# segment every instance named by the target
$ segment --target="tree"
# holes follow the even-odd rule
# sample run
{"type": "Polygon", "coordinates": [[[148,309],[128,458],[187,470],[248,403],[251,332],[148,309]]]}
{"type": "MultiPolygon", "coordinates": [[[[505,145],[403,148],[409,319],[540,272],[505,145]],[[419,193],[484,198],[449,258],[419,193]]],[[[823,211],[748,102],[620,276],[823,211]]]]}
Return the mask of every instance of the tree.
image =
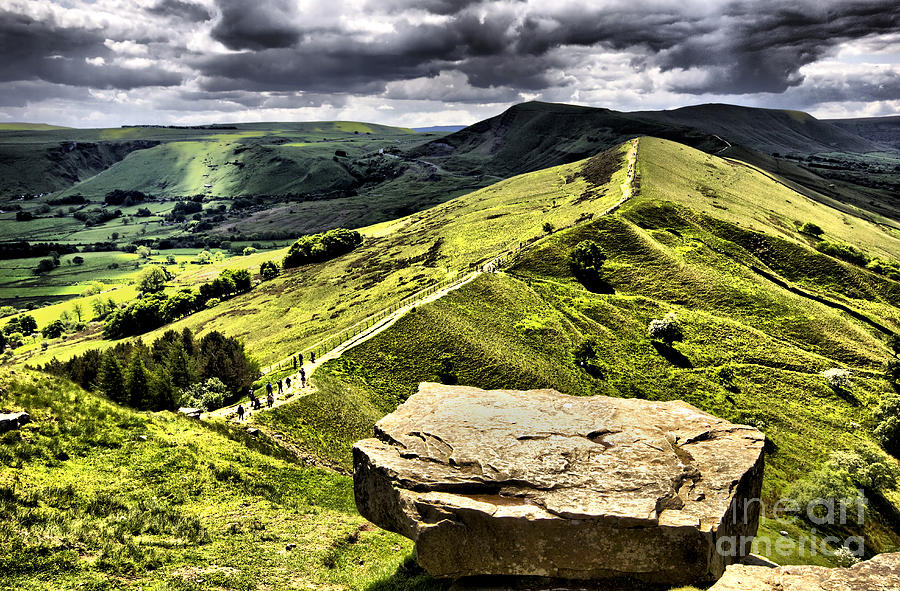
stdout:
{"type": "Polygon", "coordinates": [[[212,262],[212,254],[208,250],[204,250],[197,254],[197,259],[200,264],[208,264],[212,262]]]}
{"type": "Polygon", "coordinates": [[[649,324],[648,330],[650,338],[654,340],[661,341],[666,345],[671,346],[674,342],[683,340],[683,331],[679,322],[677,316],[674,312],[670,312],[662,319],[653,319],[649,324]]]}
{"type": "Polygon", "coordinates": [[[130,361],[125,373],[125,387],[128,397],[130,405],[135,408],[149,408],[152,402],[150,392],[149,375],[142,359],[138,351],[133,351],[130,361]]]}
{"type": "Polygon", "coordinates": [[[34,274],[43,274],[53,270],[56,266],[54,263],[53,259],[46,258],[40,260],[34,270],[34,274]]]}
{"type": "Polygon", "coordinates": [[[359,232],[341,228],[337,228],[321,234],[303,236],[291,245],[283,261],[283,268],[289,268],[310,263],[321,262],[351,251],[362,243],[363,237],[359,232]]]}
{"type": "Polygon", "coordinates": [[[143,259],[148,259],[152,254],[152,250],[147,246],[139,246],[136,251],[139,257],[143,259]]]}
{"type": "Polygon", "coordinates": [[[900,396],[896,393],[889,393],[884,395],[883,399],[873,413],[873,417],[876,422],[876,427],[874,433],[876,437],[886,450],[894,454],[900,453],[900,396]]]}
{"type": "Polygon", "coordinates": [[[0,352],[2,352],[5,350],[7,343],[7,338],[5,334],[1,331],[0,332],[0,352]]]}
{"type": "Polygon", "coordinates": [[[799,231],[802,233],[814,236],[819,237],[824,234],[824,230],[816,224],[811,222],[806,222],[800,227],[799,231]]]}
{"type": "Polygon", "coordinates": [[[163,290],[166,282],[170,278],[167,271],[161,266],[157,265],[151,265],[142,272],[139,281],[139,291],[146,293],[156,293],[163,290]]]}
{"type": "Polygon", "coordinates": [[[125,382],[121,365],[118,359],[110,348],[103,353],[99,374],[99,390],[109,399],[121,403],[125,403],[127,399],[125,382]]]}
{"type": "Polygon", "coordinates": [[[72,309],[79,322],[83,321],[82,320],[83,314],[83,305],[77,301],[73,303],[72,309]]]}
{"type": "Polygon", "coordinates": [[[248,246],[243,249],[242,253],[244,256],[248,256],[253,254],[257,252],[257,249],[251,246],[248,246]]]}
{"type": "Polygon", "coordinates": [[[247,357],[243,344],[235,339],[226,337],[217,331],[213,331],[204,336],[200,341],[198,348],[198,373],[201,378],[206,379],[216,377],[222,380],[232,392],[240,392],[256,379],[259,373],[258,365],[247,357]]]}
{"type": "Polygon", "coordinates": [[[37,323],[32,315],[22,315],[19,319],[19,325],[21,332],[27,335],[37,331],[37,323]]]}
{"type": "Polygon", "coordinates": [[[41,331],[43,337],[48,339],[59,338],[66,330],[65,324],[61,320],[57,319],[45,326],[41,331]]]}
{"type": "Polygon", "coordinates": [[[264,261],[260,266],[260,275],[263,280],[270,280],[275,278],[280,273],[280,269],[277,263],[273,261],[264,261]]]}
{"type": "Polygon", "coordinates": [[[554,232],[555,228],[554,224],[548,221],[543,223],[542,228],[543,232],[550,234],[554,232]]]}
{"type": "Polygon", "coordinates": [[[579,242],[569,255],[569,263],[570,269],[575,277],[586,287],[591,288],[596,286],[602,282],[601,271],[602,266],[607,257],[603,252],[599,244],[595,241],[587,240],[579,242]]]}
{"type": "Polygon", "coordinates": [[[166,260],[166,264],[172,265],[176,264],[176,257],[173,255],[167,255],[166,260]]]}
{"type": "Polygon", "coordinates": [[[85,261],[84,257],[80,256],[74,256],[71,260],[74,264],[78,266],[83,265],[84,261],[85,261]]]}

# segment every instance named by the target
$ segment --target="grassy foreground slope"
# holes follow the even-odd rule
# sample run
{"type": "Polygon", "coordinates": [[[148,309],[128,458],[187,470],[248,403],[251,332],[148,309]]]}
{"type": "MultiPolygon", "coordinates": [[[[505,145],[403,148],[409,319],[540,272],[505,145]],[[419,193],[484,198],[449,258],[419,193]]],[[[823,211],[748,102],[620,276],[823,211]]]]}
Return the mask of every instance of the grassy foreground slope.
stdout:
{"type": "Polygon", "coordinates": [[[402,537],[373,528],[355,512],[351,479],[320,468],[308,467],[272,442],[221,423],[201,423],[168,413],[140,413],[125,409],[60,380],[29,372],[0,372],[0,407],[5,411],[28,408],[33,422],[0,438],[0,588],[24,590],[65,589],[233,589],[431,589],[415,569],[406,568],[412,545],[402,537]]]}
{"type": "MultiPolygon", "coordinates": [[[[543,237],[545,222],[559,228],[583,221],[610,206],[621,198],[620,187],[625,178],[623,145],[593,159],[606,176],[591,182],[579,173],[584,163],[561,166],[509,179],[419,213],[363,229],[365,243],[351,253],[325,263],[306,265],[286,272],[249,292],[163,328],[180,330],[186,326],[201,334],[213,330],[243,338],[250,352],[264,365],[285,357],[392,304],[440,280],[468,272],[471,265],[484,262],[524,241],[543,237]]],[[[206,266],[194,273],[178,276],[179,286],[208,281],[224,267],[258,265],[262,260],[283,258],[282,250],[206,266]]],[[[43,362],[54,356],[63,359],[90,346],[106,346],[95,331],[54,345],[29,361],[43,362]]],[[[159,335],[149,332],[144,338],[148,341],[159,335]]]]}
{"type": "MultiPolygon", "coordinates": [[[[760,427],[770,439],[763,495],[770,507],[793,484],[821,466],[832,451],[872,441],[872,411],[891,386],[882,378],[883,363],[891,357],[884,334],[873,322],[896,332],[900,329],[900,284],[811,249],[807,237],[791,230],[794,217],[809,215],[825,229],[825,238],[852,242],[872,254],[899,255],[900,245],[894,231],[829,208],[781,186],[765,174],[669,142],[645,138],[639,154],[640,193],[616,213],[557,233],[522,255],[508,273],[486,275],[401,319],[395,326],[322,367],[320,379],[343,381],[353,400],[365,400],[366,414],[390,412],[425,380],[493,388],[554,388],[573,395],[600,394],[661,400],[681,399],[724,418],[760,427]],[[582,240],[595,240],[609,257],[604,267],[605,291],[589,292],[571,275],[567,255],[582,240]],[[685,341],[670,348],[648,339],[648,321],[676,312],[685,329],[685,341]],[[836,367],[851,369],[854,384],[846,393],[831,389],[819,372],[836,367]],[[856,318],[833,304],[859,312],[866,320],[856,318]],[[577,362],[589,360],[590,373],[577,362]]],[[[317,407],[333,408],[336,415],[348,412],[331,394],[333,384],[320,399],[275,411],[267,421],[305,442],[310,436],[292,425],[320,425],[332,456],[346,458],[358,429],[343,434],[341,423],[324,421],[317,407]]],[[[869,552],[900,548],[900,493],[889,489],[871,507],[865,525],[840,531],[864,534],[869,552]]],[[[800,541],[821,536],[800,519],[767,519],[760,536],[771,543],[787,530],[792,545],[789,554],[769,554],[779,562],[834,564],[828,556],[805,554],[800,541]]]]}

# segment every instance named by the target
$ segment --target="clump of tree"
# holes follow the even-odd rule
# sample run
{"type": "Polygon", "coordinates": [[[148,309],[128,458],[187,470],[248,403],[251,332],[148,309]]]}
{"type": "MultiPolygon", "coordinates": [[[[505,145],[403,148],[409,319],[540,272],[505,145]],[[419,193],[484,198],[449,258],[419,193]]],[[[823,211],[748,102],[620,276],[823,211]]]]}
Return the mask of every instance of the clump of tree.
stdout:
{"type": "Polygon", "coordinates": [[[165,287],[166,282],[172,278],[169,273],[164,267],[157,265],[151,265],[144,270],[139,277],[138,284],[139,290],[143,293],[154,293],[161,292],[165,287]]]}
{"type": "Polygon", "coordinates": [[[895,455],[900,454],[900,394],[892,392],[884,395],[881,402],[875,409],[873,413],[873,417],[876,422],[875,435],[884,448],[895,455]]]}
{"type": "Polygon", "coordinates": [[[819,242],[815,246],[816,249],[824,254],[832,256],[860,266],[864,266],[868,263],[868,258],[863,252],[849,244],[824,240],[819,242]]]}
{"type": "Polygon", "coordinates": [[[20,333],[27,335],[37,331],[38,327],[36,322],[33,316],[26,314],[12,319],[3,327],[3,333],[7,335],[15,333],[20,333]]]}
{"type": "Polygon", "coordinates": [[[120,209],[111,210],[111,209],[92,208],[78,211],[73,214],[74,218],[82,222],[87,226],[96,226],[121,216],[122,213],[120,209]]]}
{"type": "Polygon", "coordinates": [[[43,367],[44,371],[69,378],[87,389],[100,392],[113,401],[146,410],[172,410],[181,405],[202,407],[208,410],[222,406],[246,389],[259,375],[259,365],[247,355],[242,342],[213,331],[197,341],[189,329],[180,332],[168,331],[148,346],[139,340],[133,343],[121,343],[104,351],[90,350],[63,363],[55,359],[43,367]]]}
{"type": "Polygon", "coordinates": [[[147,292],[140,298],[121,308],[117,307],[110,311],[103,328],[104,338],[116,339],[139,334],[152,330],[208,307],[210,302],[229,298],[252,289],[252,276],[248,270],[224,269],[216,279],[200,286],[199,290],[184,289],[170,296],[161,291],[147,292]]]}
{"type": "Polygon", "coordinates": [[[818,225],[812,222],[806,222],[798,227],[799,232],[805,234],[810,235],[816,237],[820,237],[824,234],[824,230],[818,225]]]}
{"type": "Polygon", "coordinates": [[[73,245],[56,243],[30,243],[26,241],[19,241],[15,242],[6,242],[0,243],[0,260],[16,259],[21,258],[31,258],[51,256],[52,252],[57,259],[62,255],[72,254],[78,252],[78,248],[73,245]]]}
{"type": "Polygon", "coordinates": [[[900,262],[887,259],[875,258],[866,263],[866,268],[874,272],[896,281],[900,281],[900,262]]]}
{"type": "Polygon", "coordinates": [[[670,347],[675,341],[682,341],[684,337],[682,327],[674,311],[666,314],[663,319],[654,319],[650,321],[648,328],[649,335],[652,340],[661,342],[670,347]]]}
{"type": "Polygon", "coordinates": [[[576,279],[590,290],[604,283],[601,273],[602,267],[607,257],[598,242],[590,240],[586,240],[578,243],[569,256],[569,267],[576,279]]]}
{"type": "Polygon", "coordinates": [[[359,232],[342,228],[337,228],[324,233],[304,236],[291,245],[283,261],[283,268],[291,268],[306,264],[320,262],[336,257],[351,251],[363,243],[363,237],[359,232]]]}
{"type": "Polygon", "coordinates": [[[105,195],[104,200],[107,205],[123,205],[128,206],[152,199],[153,197],[137,190],[130,190],[114,189],[105,195]]]}
{"type": "Polygon", "coordinates": [[[860,494],[860,488],[870,495],[883,496],[886,491],[895,487],[900,471],[892,460],[878,446],[867,443],[861,443],[850,450],[841,450],[832,452],[823,466],[788,487],[785,495],[797,503],[800,515],[813,521],[826,519],[828,514],[838,515],[841,507],[845,507],[848,514],[855,519],[858,512],[864,511],[865,499],[860,494]]]}
{"type": "Polygon", "coordinates": [[[280,273],[280,269],[278,263],[274,261],[266,261],[260,264],[260,275],[261,279],[265,281],[273,279],[280,273]]]}

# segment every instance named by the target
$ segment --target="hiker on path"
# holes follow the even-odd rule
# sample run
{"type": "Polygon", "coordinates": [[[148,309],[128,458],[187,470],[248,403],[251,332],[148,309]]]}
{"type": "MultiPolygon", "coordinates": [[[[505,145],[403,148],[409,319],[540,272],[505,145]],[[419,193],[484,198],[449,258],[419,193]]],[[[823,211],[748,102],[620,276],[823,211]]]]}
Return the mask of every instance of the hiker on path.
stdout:
{"type": "Polygon", "coordinates": [[[273,387],[271,383],[272,382],[267,382],[266,387],[267,394],[268,396],[272,396],[273,391],[273,387]]]}
{"type": "Polygon", "coordinates": [[[294,356],[292,358],[293,369],[296,370],[297,368],[297,358],[298,357],[294,356]]]}
{"type": "Polygon", "coordinates": [[[270,409],[274,404],[274,398],[271,392],[267,395],[267,405],[270,409]]]}
{"type": "Polygon", "coordinates": [[[283,390],[283,384],[281,379],[279,379],[277,383],[278,391],[279,394],[282,394],[283,390]]]}
{"type": "Polygon", "coordinates": [[[310,353],[310,359],[311,363],[315,363],[315,353],[314,351],[310,353]]]}
{"type": "Polygon", "coordinates": [[[290,377],[286,377],[285,380],[286,388],[289,389],[290,389],[291,385],[291,381],[290,377]]]}
{"type": "Polygon", "coordinates": [[[239,404],[238,408],[237,409],[237,413],[239,421],[243,421],[244,415],[244,411],[245,413],[243,406],[239,404]]]}
{"type": "Polygon", "coordinates": [[[302,366],[304,361],[304,357],[302,353],[299,353],[297,356],[299,363],[300,366],[302,366]]]}
{"type": "Polygon", "coordinates": [[[305,387],[306,376],[305,371],[301,366],[301,368],[299,373],[301,382],[301,388],[305,387]]]}

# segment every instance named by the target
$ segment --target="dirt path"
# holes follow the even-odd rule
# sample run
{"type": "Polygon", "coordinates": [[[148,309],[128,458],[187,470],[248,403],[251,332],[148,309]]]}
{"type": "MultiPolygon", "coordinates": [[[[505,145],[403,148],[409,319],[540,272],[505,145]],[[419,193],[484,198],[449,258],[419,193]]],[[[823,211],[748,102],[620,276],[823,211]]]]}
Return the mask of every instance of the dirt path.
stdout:
{"type": "MultiPolygon", "coordinates": [[[[369,327],[342,342],[312,362],[305,357],[302,366],[306,376],[305,386],[301,387],[300,368],[288,376],[292,385],[278,393],[277,383],[273,383],[274,402],[272,407],[267,407],[263,398],[263,407],[255,412],[249,409],[249,398],[244,398],[235,404],[202,414],[202,419],[223,418],[237,421],[237,407],[242,404],[246,412],[243,423],[253,423],[252,415],[268,408],[275,408],[312,394],[315,390],[310,384],[309,379],[315,369],[326,362],[340,357],[345,351],[370,339],[392,326],[399,318],[414,308],[439,299],[448,293],[469,283],[483,273],[497,272],[501,260],[512,254],[505,252],[483,264],[476,270],[442,288],[414,300],[380,319],[369,327]]],[[[622,198],[600,215],[607,215],[612,213],[631,197],[635,173],[636,160],[639,140],[635,138],[627,156],[628,166],[626,182],[622,183],[622,198]]],[[[264,373],[268,373],[286,364],[291,364],[290,357],[265,368],[264,373]]],[[[334,337],[328,337],[305,351],[330,340],[334,337]]]]}

